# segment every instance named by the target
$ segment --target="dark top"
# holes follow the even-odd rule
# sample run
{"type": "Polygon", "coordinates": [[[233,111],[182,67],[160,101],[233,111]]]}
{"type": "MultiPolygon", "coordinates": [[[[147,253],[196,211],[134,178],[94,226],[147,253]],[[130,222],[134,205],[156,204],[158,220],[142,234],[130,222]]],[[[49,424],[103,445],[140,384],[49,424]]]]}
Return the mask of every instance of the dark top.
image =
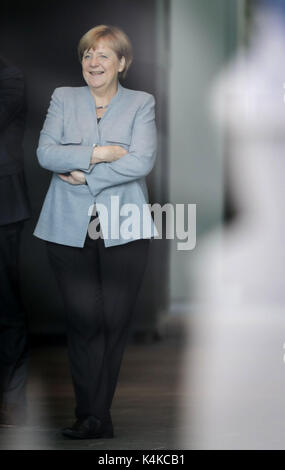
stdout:
{"type": "MultiPolygon", "coordinates": [[[[101,229],[100,230],[99,217],[97,212],[96,210],[96,214],[91,216],[90,221],[91,222],[93,222],[96,218],[98,221],[98,225],[97,223],[96,231],[100,231],[101,229]]],[[[97,118],[97,123],[99,123],[101,119],[101,117],[97,118]]],[[[90,239],[89,233],[87,231],[87,238],[90,239]]]]}

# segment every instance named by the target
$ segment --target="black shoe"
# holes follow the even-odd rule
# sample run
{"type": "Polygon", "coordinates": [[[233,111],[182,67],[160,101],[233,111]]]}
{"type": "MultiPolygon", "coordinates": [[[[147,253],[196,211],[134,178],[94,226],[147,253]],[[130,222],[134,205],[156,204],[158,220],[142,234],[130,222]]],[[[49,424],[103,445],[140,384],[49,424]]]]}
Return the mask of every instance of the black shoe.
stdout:
{"type": "Polygon", "coordinates": [[[63,436],[73,439],[82,439],[105,438],[113,438],[114,436],[112,422],[106,423],[103,425],[101,421],[97,418],[93,416],[89,416],[88,418],[82,420],[78,420],[74,423],[72,427],[65,428],[61,431],[63,436]]]}

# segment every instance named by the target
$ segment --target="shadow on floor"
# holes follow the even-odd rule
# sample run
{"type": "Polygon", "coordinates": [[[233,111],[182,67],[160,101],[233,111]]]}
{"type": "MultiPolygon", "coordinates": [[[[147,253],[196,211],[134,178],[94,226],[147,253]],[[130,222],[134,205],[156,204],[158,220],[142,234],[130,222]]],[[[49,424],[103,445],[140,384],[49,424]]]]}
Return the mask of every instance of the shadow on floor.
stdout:
{"type": "Polygon", "coordinates": [[[123,361],[118,385],[112,408],[112,415],[115,433],[115,439],[104,439],[76,441],[63,438],[60,433],[60,428],[70,424],[74,421],[74,399],[65,344],[35,345],[31,348],[28,387],[28,408],[29,412],[28,425],[19,429],[11,428],[0,430],[0,449],[67,449],[124,450],[133,449],[137,450],[150,449],[173,449],[177,424],[176,414],[179,392],[180,361],[183,353],[183,317],[169,318],[163,338],[158,341],[128,345],[123,361]]]}

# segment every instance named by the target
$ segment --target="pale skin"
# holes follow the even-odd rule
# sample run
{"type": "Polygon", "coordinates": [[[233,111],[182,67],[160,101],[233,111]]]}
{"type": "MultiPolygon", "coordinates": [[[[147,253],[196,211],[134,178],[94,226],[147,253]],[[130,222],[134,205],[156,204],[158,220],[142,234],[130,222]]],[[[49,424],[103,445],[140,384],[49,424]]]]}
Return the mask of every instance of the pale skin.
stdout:
{"type": "MultiPolygon", "coordinates": [[[[104,40],[101,40],[95,49],[86,50],[83,55],[82,62],[82,73],[85,80],[90,89],[95,101],[96,106],[104,106],[108,104],[117,91],[118,83],[118,73],[124,69],[125,65],[125,58],[124,56],[119,60],[115,52],[106,44],[104,40]]],[[[107,146],[98,146],[93,149],[90,161],[90,165],[102,162],[112,162],[118,160],[127,153],[127,150],[118,145],[111,145],[107,146]]],[[[57,175],[64,181],[74,185],[81,185],[86,183],[85,174],[81,170],[76,170],[67,175],[61,174],[57,175]]],[[[96,110],[97,117],[102,117],[106,111],[106,108],[96,110]]]]}

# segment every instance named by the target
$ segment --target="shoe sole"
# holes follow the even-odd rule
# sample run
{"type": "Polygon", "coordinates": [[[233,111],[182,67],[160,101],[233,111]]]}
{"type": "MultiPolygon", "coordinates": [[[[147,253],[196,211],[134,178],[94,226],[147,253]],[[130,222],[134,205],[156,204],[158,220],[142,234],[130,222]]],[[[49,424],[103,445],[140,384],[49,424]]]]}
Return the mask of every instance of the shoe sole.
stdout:
{"type": "Polygon", "coordinates": [[[62,435],[67,438],[76,440],[81,439],[79,440],[86,439],[107,439],[114,438],[114,434],[107,433],[103,433],[85,436],[84,436],[77,434],[77,435],[73,433],[69,434],[68,432],[62,432],[62,435]]]}

